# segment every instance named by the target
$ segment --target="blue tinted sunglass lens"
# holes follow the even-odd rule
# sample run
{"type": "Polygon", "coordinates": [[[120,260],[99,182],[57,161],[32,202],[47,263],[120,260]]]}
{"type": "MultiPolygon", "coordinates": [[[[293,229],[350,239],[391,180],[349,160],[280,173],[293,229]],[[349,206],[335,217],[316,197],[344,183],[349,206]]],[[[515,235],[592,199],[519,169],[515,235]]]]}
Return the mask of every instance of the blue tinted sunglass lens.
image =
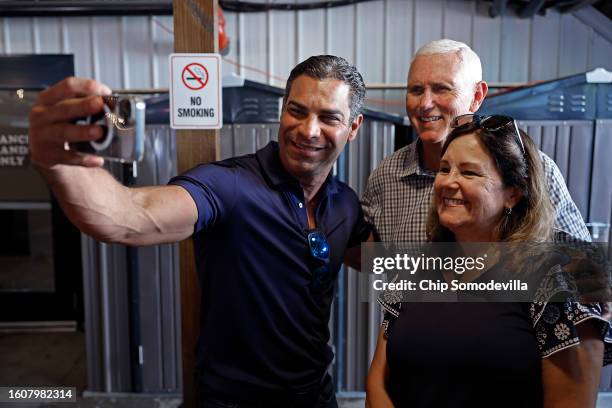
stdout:
{"type": "Polygon", "coordinates": [[[309,245],[313,256],[320,259],[327,259],[329,256],[329,246],[324,236],[320,233],[311,233],[308,238],[309,240],[309,245]]]}

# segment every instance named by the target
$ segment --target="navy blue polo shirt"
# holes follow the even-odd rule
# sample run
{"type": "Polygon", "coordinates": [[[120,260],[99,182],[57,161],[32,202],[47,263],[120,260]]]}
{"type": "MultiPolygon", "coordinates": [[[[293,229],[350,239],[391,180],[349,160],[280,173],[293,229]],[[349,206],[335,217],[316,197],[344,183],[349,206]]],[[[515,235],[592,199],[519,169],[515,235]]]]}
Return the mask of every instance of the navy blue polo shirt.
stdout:
{"type": "Polygon", "coordinates": [[[328,325],[337,274],[346,248],[356,245],[367,238],[369,229],[363,218],[357,194],[346,185],[329,176],[323,186],[315,213],[317,228],[324,233],[330,246],[330,267],[323,285],[314,291],[312,284],[313,272],[322,264],[311,256],[307,241],[308,227],[306,208],[302,187],[281,165],[276,141],[253,154],[202,165],[172,179],[169,183],[185,187],[198,207],[198,218],[194,231],[195,256],[202,294],[201,315],[201,333],[196,352],[199,385],[216,393],[243,398],[260,398],[261,394],[303,389],[319,381],[333,358],[333,353],[327,343],[330,337],[328,325]]]}

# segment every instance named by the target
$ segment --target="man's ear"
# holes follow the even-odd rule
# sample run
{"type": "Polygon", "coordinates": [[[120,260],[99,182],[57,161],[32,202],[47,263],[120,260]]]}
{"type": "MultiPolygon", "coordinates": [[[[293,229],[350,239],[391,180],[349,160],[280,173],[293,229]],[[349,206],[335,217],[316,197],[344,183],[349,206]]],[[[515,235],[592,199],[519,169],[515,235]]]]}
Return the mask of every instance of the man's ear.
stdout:
{"type": "Polygon", "coordinates": [[[348,138],[348,141],[351,141],[355,139],[357,135],[359,127],[360,127],[363,122],[363,114],[359,114],[353,121],[350,125],[350,130],[348,138]]]}
{"type": "Polygon", "coordinates": [[[473,99],[470,106],[470,112],[474,113],[479,109],[488,92],[488,84],[484,81],[479,81],[475,86],[474,94],[473,99]]]}

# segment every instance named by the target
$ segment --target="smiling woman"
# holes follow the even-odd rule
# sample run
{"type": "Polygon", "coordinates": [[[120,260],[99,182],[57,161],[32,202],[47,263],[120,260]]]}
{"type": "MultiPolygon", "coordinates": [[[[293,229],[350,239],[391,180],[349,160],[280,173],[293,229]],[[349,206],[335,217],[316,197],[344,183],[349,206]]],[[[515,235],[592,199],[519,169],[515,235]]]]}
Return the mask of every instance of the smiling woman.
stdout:
{"type": "Polygon", "coordinates": [[[455,118],[451,125],[453,129],[443,146],[440,170],[434,182],[434,198],[428,222],[428,229],[431,241],[474,241],[478,242],[513,241],[544,242],[552,239],[553,209],[547,189],[541,160],[533,143],[528,135],[520,132],[512,118],[498,115],[485,117],[469,114],[455,118]]]}
{"type": "MultiPolygon", "coordinates": [[[[458,303],[401,303],[391,294],[383,294],[379,299],[385,313],[385,318],[368,376],[367,387],[367,407],[531,407],[594,407],[601,365],[609,363],[612,338],[604,304],[574,302],[552,303],[551,297],[540,303],[503,302],[489,297],[478,303],[464,302],[474,294],[457,294],[458,303]]],[[[429,238],[435,242],[544,242],[552,239],[552,206],[547,192],[541,157],[528,135],[520,133],[513,118],[500,116],[484,117],[464,115],[451,121],[452,130],[443,147],[440,168],[434,183],[434,196],[428,221],[429,238]]],[[[429,271],[428,278],[452,285],[453,281],[442,271],[429,271]]],[[[539,264],[532,256],[526,263],[514,263],[512,273],[520,274],[528,263],[537,269],[539,264]]],[[[478,275],[459,283],[466,286],[483,284],[478,275]]],[[[482,273],[493,272],[507,256],[514,260],[514,254],[500,254],[498,264],[482,273]]]]}
{"type": "Polygon", "coordinates": [[[466,241],[487,242],[496,240],[497,224],[502,217],[504,208],[513,208],[521,197],[521,192],[515,187],[504,186],[499,172],[492,157],[488,153],[482,141],[474,134],[469,134],[457,140],[452,149],[446,153],[440,164],[440,169],[434,183],[436,209],[440,223],[453,232],[457,241],[466,241]]]}

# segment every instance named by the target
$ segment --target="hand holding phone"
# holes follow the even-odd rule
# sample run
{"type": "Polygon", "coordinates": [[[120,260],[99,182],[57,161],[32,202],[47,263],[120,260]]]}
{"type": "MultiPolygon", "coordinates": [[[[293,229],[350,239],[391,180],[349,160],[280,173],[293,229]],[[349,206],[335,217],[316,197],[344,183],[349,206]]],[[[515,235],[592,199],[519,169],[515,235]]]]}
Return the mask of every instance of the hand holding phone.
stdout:
{"type": "Polygon", "coordinates": [[[134,95],[113,94],[101,97],[104,101],[104,109],[100,112],[85,119],[85,123],[99,125],[103,130],[103,136],[95,141],[72,143],[71,147],[81,152],[101,156],[110,161],[127,162],[133,162],[142,160],[144,153],[144,137],[146,104],[141,96],[134,95]]]}

